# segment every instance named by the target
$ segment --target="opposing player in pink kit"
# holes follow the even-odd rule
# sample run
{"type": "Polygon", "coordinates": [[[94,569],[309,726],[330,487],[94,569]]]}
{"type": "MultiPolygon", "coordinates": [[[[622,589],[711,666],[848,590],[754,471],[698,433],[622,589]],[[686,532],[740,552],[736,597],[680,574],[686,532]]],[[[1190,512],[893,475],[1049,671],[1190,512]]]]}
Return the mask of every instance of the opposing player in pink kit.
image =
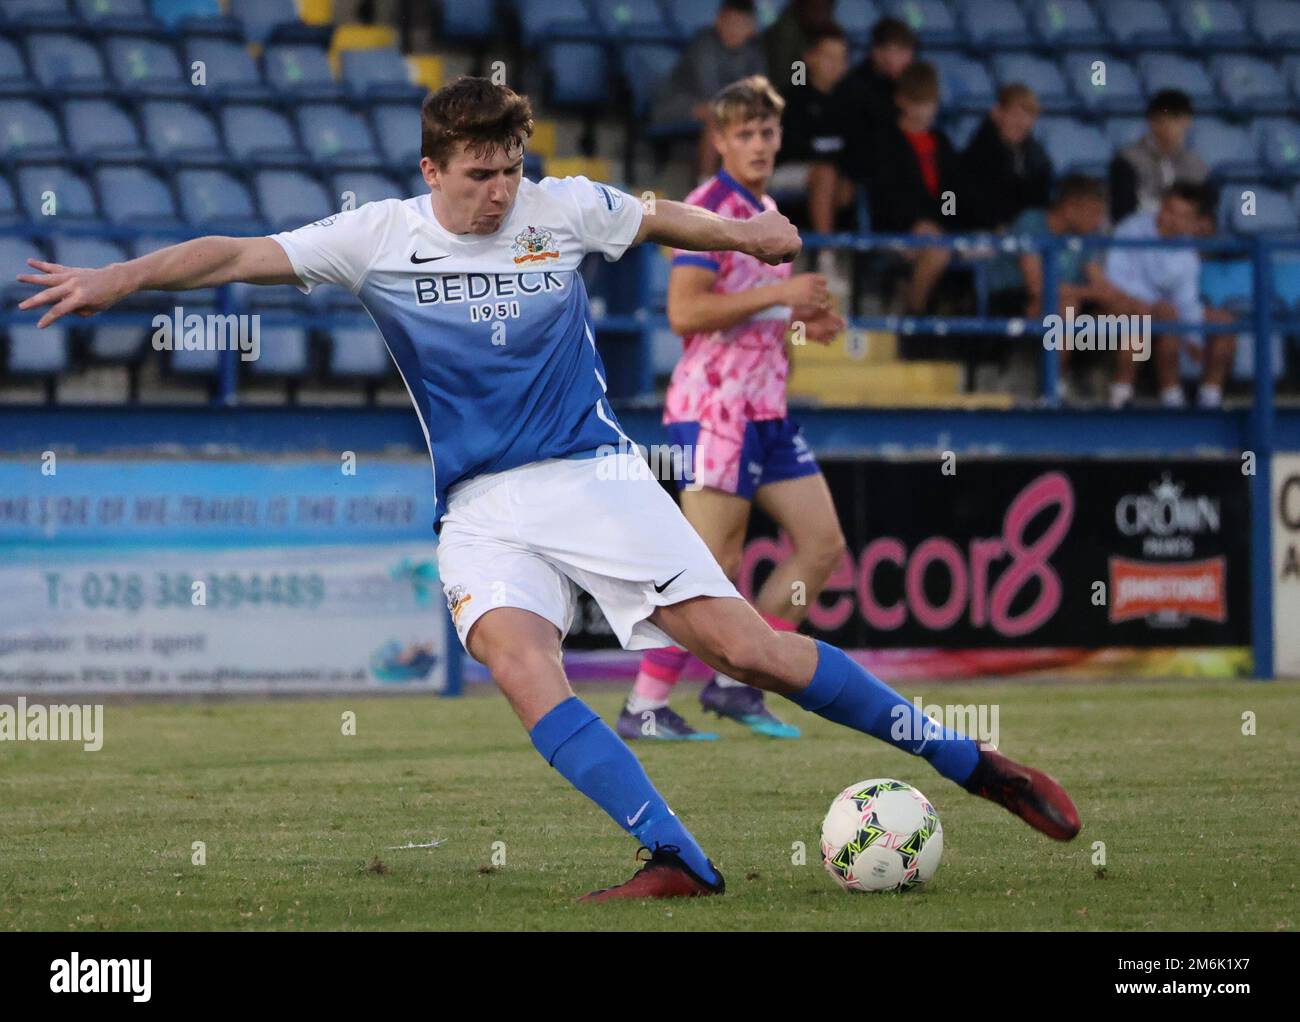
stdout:
{"type": "MultiPolygon", "coordinates": [[[[733,582],[738,574],[751,503],[765,510],[791,538],[794,554],[772,572],[754,600],[759,613],[775,629],[793,632],[841,559],[845,543],[826,482],[797,424],[786,416],[786,337],[793,321],[804,340],[827,343],[846,325],[833,307],[824,277],[810,273],[794,275],[790,264],[771,266],[742,252],[676,252],[667,293],[670,326],[684,338],[684,353],[673,374],[663,415],[671,442],[690,455],[678,477],[682,511],[733,582]]],[[[728,85],[713,101],[713,141],[722,159],[722,171],[690,194],[685,202],[740,221],[777,206],[765,192],[781,142],[782,99],[766,78],[755,76],[728,85]]],[[[633,690],[616,725],[624,739],[715,740],[716,734],[697,731],[667,704],[690,655],[676,646],[646,651],[633,690]]],[[[799,729],[781,721],[766,707],[762,691],[717,673],[701,692],[702,707],[767,736],[794,738],[799,729]]]]}

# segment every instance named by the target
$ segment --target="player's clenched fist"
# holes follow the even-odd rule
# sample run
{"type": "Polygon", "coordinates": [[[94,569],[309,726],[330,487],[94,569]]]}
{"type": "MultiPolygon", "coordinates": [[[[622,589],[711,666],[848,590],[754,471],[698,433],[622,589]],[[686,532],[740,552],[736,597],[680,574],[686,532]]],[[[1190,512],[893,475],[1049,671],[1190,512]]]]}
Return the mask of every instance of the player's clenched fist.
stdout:
{"type": "Polygon", "coordinates": [[[826,278],[815,272],[795,275],[786,282],[786,295],[785,304],[801,307],[810,307],[816,310],[825,310],[833,306],[826,278]]]}
{"type": "Polygon", "coordinates": [[[802,246],[797,230],[787,217],[775,210],[768,210],[744,222],[746,234],[745,243],[741,250],[769,264],[777,264],[790,261],[798,254],[802,246]]]}

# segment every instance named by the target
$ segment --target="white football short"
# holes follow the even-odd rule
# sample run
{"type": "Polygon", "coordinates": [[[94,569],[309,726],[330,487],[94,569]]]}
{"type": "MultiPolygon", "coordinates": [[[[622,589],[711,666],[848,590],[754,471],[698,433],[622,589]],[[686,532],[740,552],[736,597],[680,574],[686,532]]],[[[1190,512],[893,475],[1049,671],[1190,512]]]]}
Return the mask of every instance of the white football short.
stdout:
{"type": "Polygon", "coordinates": [[[577,589],[585,590],[595,599],[624,649],[635,650],[673,645],[672,640],[646,619],[657,608],[698,596],[741,597],[707,547],[637,453],[626,450],[587,458],[551,459],[468,479],[450,488],[438,546],[439,574],[458,635],[463,645],[479,616],[496,607],[517,607],[541,615],[566,635],[577,611],[577,589]]]}

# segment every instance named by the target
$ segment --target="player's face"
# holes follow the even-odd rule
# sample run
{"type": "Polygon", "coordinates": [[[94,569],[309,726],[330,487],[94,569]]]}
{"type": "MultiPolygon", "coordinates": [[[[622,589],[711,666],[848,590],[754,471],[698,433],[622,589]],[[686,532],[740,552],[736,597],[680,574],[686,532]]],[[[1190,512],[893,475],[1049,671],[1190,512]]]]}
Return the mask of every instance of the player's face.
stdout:
{"type": "Polygon", "coordinates": [[[768,116],[733,124],[714,134],[714,143],[726,171],[752,191],[761,193],[773,171],[775,158],[781,144],[781,127],[778,117],[768,116]]]}
{"type": "Polygon", "coordinates": [[[422,172],[431,189],[435,214],[444,227],[456,234],[490,235],[498,229],[514,204],[522,176],[523,148],[509,151],[499,147],[487,156],[478,156],[463,147],[459,147],[442,168],[425,157],[421,162],[422,172]]]}

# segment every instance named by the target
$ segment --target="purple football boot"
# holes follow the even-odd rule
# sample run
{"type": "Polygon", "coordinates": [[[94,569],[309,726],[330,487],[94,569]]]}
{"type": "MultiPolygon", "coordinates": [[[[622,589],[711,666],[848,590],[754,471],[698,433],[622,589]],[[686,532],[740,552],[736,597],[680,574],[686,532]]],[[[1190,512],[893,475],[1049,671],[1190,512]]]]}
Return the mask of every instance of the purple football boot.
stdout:
{"type": "Polygon", "coordinates": [[[716,676],[701,690],[700,701],[704,709],[742,724],[758,735],[780,738],[799,738],[801,733],[797,727],[783,722],[766,707],[762,690],[746,685],[724,687],[718,684],[716,676]]]}
{"type": "Polygon", "coordinates": [[[630,712],[625,704],[616,724],[616,733],[625,740],[650,739],[677,741],[706,741],[717,740],[719,736],[715,733],[698,731],[692,727],[678,714],[667,705],[637,713],[630,712]]]}

